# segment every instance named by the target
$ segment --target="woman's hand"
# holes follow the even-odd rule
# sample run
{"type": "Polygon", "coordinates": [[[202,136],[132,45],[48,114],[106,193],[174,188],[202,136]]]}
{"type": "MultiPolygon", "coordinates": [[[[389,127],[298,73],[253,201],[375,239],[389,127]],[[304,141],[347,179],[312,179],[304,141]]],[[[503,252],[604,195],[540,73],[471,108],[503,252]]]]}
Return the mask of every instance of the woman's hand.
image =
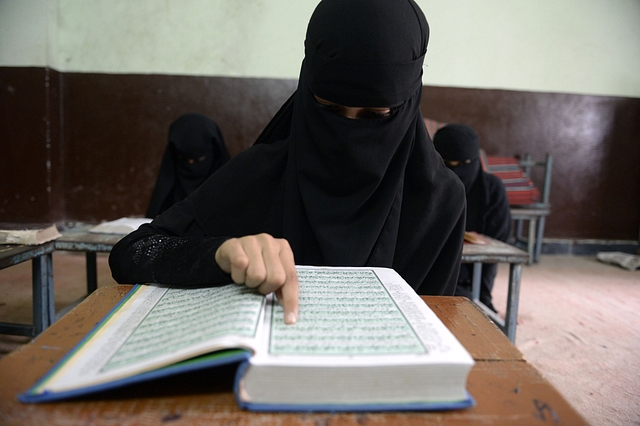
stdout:
{"type": "Polygon", "coordinates": [[[215,259],[222,270],[230,274],[234,282],[251,288],[255,288],[262,294],[275,293],[284,310],[284,321],[288,324],[294,324],[298,317],[298,302],[299,284],[295,266],[294,255],[287,240],[275,238],[268,234],[261,234],[229,239],[220,246],[216,252],[215,259]]]}

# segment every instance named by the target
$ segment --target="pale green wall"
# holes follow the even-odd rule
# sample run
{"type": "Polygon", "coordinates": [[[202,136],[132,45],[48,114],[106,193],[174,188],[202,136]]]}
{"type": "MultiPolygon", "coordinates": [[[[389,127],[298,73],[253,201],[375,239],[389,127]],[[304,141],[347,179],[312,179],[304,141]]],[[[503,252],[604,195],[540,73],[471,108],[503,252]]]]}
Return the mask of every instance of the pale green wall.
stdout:
{"type": "Polygon", "coordinates": [[[47,6],[47,0],[0,0],[0,66],[47,66],[47,42],[51,37],[46,36],[49,25],[47,6]]]}
{"type": "MultiPolygon", "coordinates": [[[[0,0],[0,66],[50,66],[61,71],[120,73],[146,73],[287,78],[297,78],[303,53],[302,46],[306,24],[318,0],[0,0]]],[[[417,0],[425,12],[431,27],[431,38],[426,63],[424,84],[440,86],[505,89],[640,97],[640,0],[417,0]]]]}

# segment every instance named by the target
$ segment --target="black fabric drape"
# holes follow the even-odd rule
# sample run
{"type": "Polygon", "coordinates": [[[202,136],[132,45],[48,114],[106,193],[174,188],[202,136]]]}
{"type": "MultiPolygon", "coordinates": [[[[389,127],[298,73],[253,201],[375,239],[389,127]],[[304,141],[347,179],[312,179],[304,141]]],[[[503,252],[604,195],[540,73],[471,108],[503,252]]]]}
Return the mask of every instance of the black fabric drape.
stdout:
{"type": "MultiPolygon", "coordinates": [[[[480,170],[471,190],[467,197],[467,221],[466,230],[473,231],[486,235],[507,243],[511,232],[511,220],[509,204],[504,186],[499,178],[480,170]]],[[[497,264],[483,264],[481,280],[480,299],[484,304],[495,311],[492,302],[492,291],[497,270],[497,264]]],[[[461,267],[455,294],[472,298],[472,287],[473,265],[464,263],[461,267]]]]}

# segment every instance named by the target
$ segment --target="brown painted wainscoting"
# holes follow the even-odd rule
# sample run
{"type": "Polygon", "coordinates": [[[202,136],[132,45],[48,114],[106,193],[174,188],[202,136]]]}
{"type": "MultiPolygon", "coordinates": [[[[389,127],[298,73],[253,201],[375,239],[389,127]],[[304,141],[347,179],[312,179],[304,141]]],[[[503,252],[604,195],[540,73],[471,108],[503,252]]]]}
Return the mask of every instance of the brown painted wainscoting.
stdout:
{"type": "MultiPolygon", "coordinates": [[[[280,106],[296,89],[296,81],[288,80],[170,75],[143,75],[63,73],[51,69],[23,67],[0,67],[0,222],[16,221],[33,222],[68,220],[97,221],[144,214],[167,140],[168,125],[184,112],[202,112],[217,121],[233,156],[249,147],[280,106]]],[[[425,117],[444,122],[462,122],[476,128],[487,154],[509,156],[528,153],[541,160],[548,151],[554,156],[551,196],[552,212],[547,221],[545,237],[582,239],[637,240],[640,221],[640,99],[618,97],[425,86],[421,108],[425,117]]]]}

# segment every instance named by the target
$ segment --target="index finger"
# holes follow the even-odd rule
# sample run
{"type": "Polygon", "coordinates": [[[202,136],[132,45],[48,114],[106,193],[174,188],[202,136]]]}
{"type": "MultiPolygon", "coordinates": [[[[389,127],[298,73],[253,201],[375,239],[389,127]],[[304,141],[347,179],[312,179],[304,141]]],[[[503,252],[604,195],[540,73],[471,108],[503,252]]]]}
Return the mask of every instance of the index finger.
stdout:
{"type": "Polygon", "coordinates": [[[293,324],[297,322],[298,316],[299,283],[292,251],[284,251],[281,255],[284,268],[286,272],[286,283],[276,291],[276,295],[284,310],[284,322],[287,324],[293,324]]]}

